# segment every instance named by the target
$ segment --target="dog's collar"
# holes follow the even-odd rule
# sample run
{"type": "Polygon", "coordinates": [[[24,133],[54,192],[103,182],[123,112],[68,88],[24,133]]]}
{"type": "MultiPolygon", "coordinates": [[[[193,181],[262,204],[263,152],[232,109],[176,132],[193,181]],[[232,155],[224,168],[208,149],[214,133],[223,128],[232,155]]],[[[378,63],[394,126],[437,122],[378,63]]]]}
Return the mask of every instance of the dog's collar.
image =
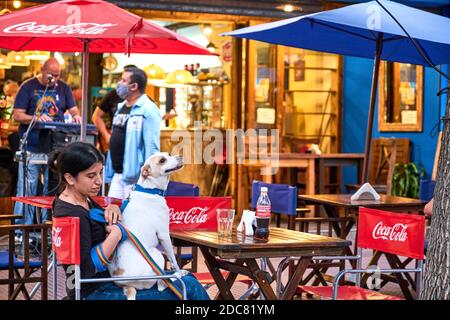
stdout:
{"type": "Polygon", "coordinates": [[[134,191],[136,191],[151,194],[158,195],[164,197],[165,197],[165,190],[160,189],[156,188],[145,188],[138,184],[136,184],[134,188],[134,191]]]}

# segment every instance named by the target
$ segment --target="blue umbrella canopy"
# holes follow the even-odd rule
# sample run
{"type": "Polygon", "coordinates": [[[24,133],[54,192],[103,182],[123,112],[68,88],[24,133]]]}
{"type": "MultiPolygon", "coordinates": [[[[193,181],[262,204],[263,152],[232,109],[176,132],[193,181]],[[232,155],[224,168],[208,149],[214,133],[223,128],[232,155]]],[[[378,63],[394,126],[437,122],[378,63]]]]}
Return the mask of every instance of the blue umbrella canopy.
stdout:
{"type": "Polygon", "coordinates": [[[380,60],[433,66],[450,63],[450,38],[448,34],[450,27],[450,19],[424,11],[406,6],[392,1],[378,0],[348,6],[341,8],[244,28],[225,33],[223,35],[249,39],[281,45],[332,53],[367,58],[374,58],[374,68],[366,134],[365,155],[362,176],[362,182],[368,181],[368,163],[371,142],[376,95],[377,91],[380,60]]]}
{"type": "Polygon", "coordinates": [[[263,24],[236,30],[223,34],[236,37],[245,38],[276,44],[325,52],[368,58],[374,58],[376,47],[377,36],[382,33],[383,49],[381,55],[381,60],[426,65],[438,65],[450,62],[450,38],[448,34],[450,30],[450,19],[391,1],[379,0],[352,5],[341,8],[263,24]],[[423,50],[430,62],[426,61],[406,34],[404,30],[410,35],[423,50]],[[399,25],[403,26],[404,31],[399,25]]]}

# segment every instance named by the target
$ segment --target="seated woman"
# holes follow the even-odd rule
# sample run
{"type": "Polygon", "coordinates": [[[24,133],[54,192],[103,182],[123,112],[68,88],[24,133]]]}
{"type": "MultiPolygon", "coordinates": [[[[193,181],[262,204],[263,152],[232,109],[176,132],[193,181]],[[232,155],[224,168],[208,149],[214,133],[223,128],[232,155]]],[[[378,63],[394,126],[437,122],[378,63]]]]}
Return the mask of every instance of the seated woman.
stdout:
{"type": "MultiPolygon", "coordinates": [[[[80,218],[80,269],[82,278],[91,278],[110,277],[109,272],[105,268],[98,264],[97,250],[91,250],[99,244],[101,250],[106,257],[111,257],[122,237],[122,232],[116,222],[121,220],[120,208],[112,204],[104,210],[106,225],[91,219],[89,211],[92,207],[103,210],[91,197],[97,195],[102,184],[103,156],[94,146],[81,142],[76,142],[68,145],[62,150],[51,155],[49,161],[49,167],[57,172],[59,177],[60,190],[53,203],[53,217],[71,216],[80,218]]],[[[123,290],[112,282],[101,282],[99,283],[83,284],[81,288],[81,298],[87,300],[126,300],[123,290]]],[[[182,277],[187,289],[187,300],[210,300],[205,290],[192,274],[182,277]]],[[[160,292],[155,284],[152,288],[137,291],[136,300],[171,299],[177,299],[176,295],[168,288],[160,292]]],[[[73,278],[73,269],[65,265],[65,270],[67,278],[66,289],[69,299],[75,299],[74,283],[69,280],[73,278]]]]}

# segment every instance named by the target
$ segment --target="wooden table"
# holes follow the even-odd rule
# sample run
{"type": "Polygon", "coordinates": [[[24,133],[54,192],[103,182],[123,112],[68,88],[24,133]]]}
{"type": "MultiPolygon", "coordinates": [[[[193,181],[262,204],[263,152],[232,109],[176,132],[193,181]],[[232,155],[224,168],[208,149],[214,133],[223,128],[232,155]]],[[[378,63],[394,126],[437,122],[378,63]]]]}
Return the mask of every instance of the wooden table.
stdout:
{"type": "Polygon", "coordinates": [[[207,267],[219,289],[219,294],[222,299],[233,300],[234,298],[231,292],[231,287],[238,274],[242,274],[251,278],[257,283],[265,297],[270,300],[280,299],[285,300],[291,300],[300,281],[313,256],[324,255],[340,255],[345,247],[351,245],[350,241],[305,233],[279,228],[270,228],[269,241],[265,243],[257,242],[251,237],[244,237],[234,231],[231,238],[219,238],[217,232],[189,230],[171,232],[172,239],[194,246],[199,246],[205,259],[207,267]],[[265,257],[272,258],[291,256],[302,257],[295,265],[293,275],[289,280],[284,291],[281,296],[277,297],[270,284],[268,273],[260,269],[256,259],[265,257]],[[231,271],[226,279],[222,276],[220,269],[231,271]],[[234,261],[222,259],[235,259],[234,261]]]}
{"type": "MultiPolygon", "coordinates": [[[[408,213],[416,213],[423,214],[423,210],[426,202],[421,200],[395,196],[391,196],[380,194],[381,198],[377,201],[373,200],[350,201],[351,195],[345,194],[321,194],[319,195],[300,195],[299,200],[303,201],[305,205],[322,205],[328,217],[339,217],[339,210],[343,208],[346,216],[354,215],[355,219],[350,221],[344,226],[344,230],[341,230],[341,226],[337,223],[333,223],[333,228],[336,233],[345,239],[356,221],[359,206],[390,211],[408,213]]],[[[392,268],[396,269],[400,268],[406,264],[409,260],[401,261],[398,256],[385,254],[387,259],[392,268]]],[[[413,297],[401,274],[395,274],[395,282],[398,282],[406,298],[412,298],[413,297]]],[[[377,265],[382,253],[376,251],[368,265],[377,265]]],[[[415,282],[408,274],[404,274],[408,282],[415,288],[415,282]]],[[[386,277],[383,275],[381,276],[389,281],[393,281],[392,277],[386,277]]],[[[355,240],[355,247],[357,246],[355,240]]]]}
{"type": "MultiPolygon", "coordinates": [[[[346,216],[353,214],[356,215],[360,206],[396,212],[409,212],[407,213],[417,212],[422,213],[426,202],[421,200],[395,196],[391,196],[380,194],[381,198],[377,201],[373,200],[369,200],[351,201],[351,195],[347,194],[320,194],[316,195],[299,195],[298,199],[306,205],[322,205],[328,217],[339,217],[339,212],[340,208],[343,208],[346,216]]],[[[355,221],[351,221],[346,227],[345,232],[341,233],[341,229],[338,223],[333,224],[334,231],[345,239],[355,221]]]]}

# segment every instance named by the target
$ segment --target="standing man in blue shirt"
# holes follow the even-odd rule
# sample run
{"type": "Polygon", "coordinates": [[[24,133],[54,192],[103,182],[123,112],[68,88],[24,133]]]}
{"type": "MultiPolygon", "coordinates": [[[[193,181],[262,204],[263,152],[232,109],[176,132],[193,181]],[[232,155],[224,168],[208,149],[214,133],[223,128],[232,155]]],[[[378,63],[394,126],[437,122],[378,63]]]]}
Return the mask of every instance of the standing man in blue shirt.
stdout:
{"type": "Polygon", "coordinates": [[[127,197],[132,187],[138,180],[140,173],[140,168],[148,157],[160,150],[160,125],[162,120],[159,109],[155,103],[151,101],[145,93],[147,82],[147,77],[144,71],[138,68],[131,67],[124,70],[116,90],[119,97],[126,100],[119,104],[113,119],[112,130],[106,164],[106,180],[111,183],[108,196],[123,199],[127,197]]]}
{"type": "MultiPolygon", "coordinates": [[[[37,115],[37,122],[59,121],[64,122],[64,114],[67,109],[71,115],[74,122],[81,123],[81,118],[70,87],[60,79],[60,65],[56,58],[50,58],[43,64],[40,74],[24,82],[20,87],[15,100],[13,116],[15,121],[19,122],[19,133],[20,139],[26,131],[35,111],[37,115]],[[45,91],[47,84],[48,86],[46,93],[45,91]]],[[[35,128],[30,131],[27,140],[26,149],[29,153],[28,160],[45,159],[47,154],[51,149],[51,134],[49,130],[40,130],[35,128]]],[[[46,194],[48,185],[48,168],[46,164],[28,163],[26,175],[26,196],[33,196],[37,195],[38,178],[44,176],[43,193],[46,194]]],[[[24,219],[18,223],[33,224],[34,220],[34,208],[26,204],[24,212],[20,202],[16,202],[14,212],[16,214],[24,214],[24,219]]],[[[17,196],[23,196],[23,166],[19,163],[17,191],[17,196]]],[[[45,221],[47,217],[46,212],[43,215],[42,220],[45,221]]]]}

